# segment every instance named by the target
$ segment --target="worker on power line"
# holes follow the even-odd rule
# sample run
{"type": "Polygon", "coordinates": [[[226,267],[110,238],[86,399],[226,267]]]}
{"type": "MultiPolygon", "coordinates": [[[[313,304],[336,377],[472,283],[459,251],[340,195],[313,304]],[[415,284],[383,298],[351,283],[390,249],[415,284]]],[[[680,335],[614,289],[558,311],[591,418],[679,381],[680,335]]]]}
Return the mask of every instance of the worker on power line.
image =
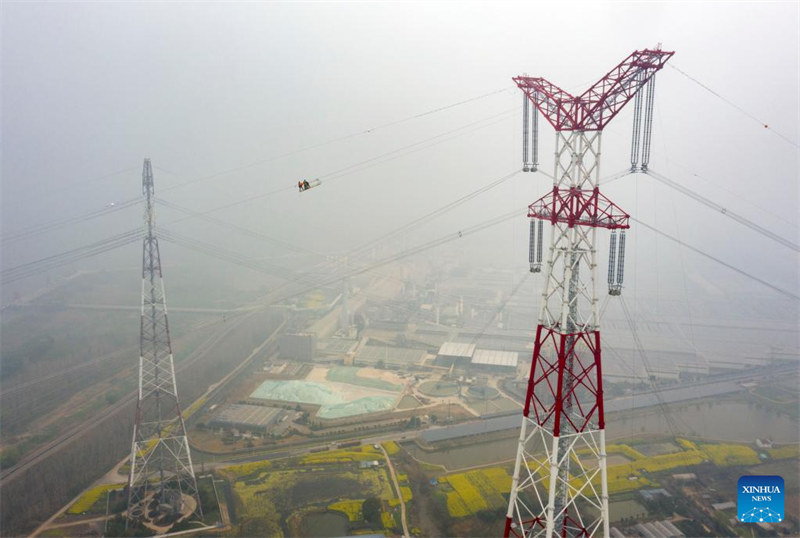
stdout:
{"type": "Polygon", "coordinates": [[[320,185],[321,181],[317,178],[309,182],[306,178],[298,182],[298,186],[299,192],[303,192],[310,189],[320,185]]]}

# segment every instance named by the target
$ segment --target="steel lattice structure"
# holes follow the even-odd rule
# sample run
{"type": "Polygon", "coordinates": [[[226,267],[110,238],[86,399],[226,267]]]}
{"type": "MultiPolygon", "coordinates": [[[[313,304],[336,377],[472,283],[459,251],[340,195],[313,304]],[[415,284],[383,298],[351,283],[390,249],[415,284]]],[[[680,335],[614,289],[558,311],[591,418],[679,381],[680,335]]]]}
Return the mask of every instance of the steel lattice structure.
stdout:
{"type": "Polygon", "coordinates": [[[172,517],[189,512],[202,516],[202,512],[183,418],[177,392],[158,241],[155,230],[153,175],[150,160],[145,158],[143,169],[143,193],[145,197],[145,236],[143,241],[142,286],[138,399],[130,459],[128,510],[128,521],[155,520],[165,516],[172,517]]]}
{"type": "MultiPolygon", "coordinates": [[[[505,527],[504,536],[582,537],[609,534],[608,499],[598,295],[596,239],[598,227],[620,231],[624,254],[624,230],[629,228],[629,216],[599,191],[599,179],[602,129],[652,78],[674,53],[657,50],[636,51],[580,96],[573,96],[543,78],[517,77],[513,79],[534,106],[556,130],[553,190],[529,206],[529,218],[551,223],[550,243],[544,270],[545,279],[505,527]]],[[[525,168],[534,171],[539,162],[536,147],[530,156],[527,131],[523,136],[525,168]]],[[[541,230],[537,240],[531,237],[531,250],[540,245],[538,255],[530,254],[532,273],[541,270],[541,230]]],[[[537,124],[525,114],[524,129],[537,124]]],[[[613,284],[621,289],[621,258],[618,281],[613,284]]]]}

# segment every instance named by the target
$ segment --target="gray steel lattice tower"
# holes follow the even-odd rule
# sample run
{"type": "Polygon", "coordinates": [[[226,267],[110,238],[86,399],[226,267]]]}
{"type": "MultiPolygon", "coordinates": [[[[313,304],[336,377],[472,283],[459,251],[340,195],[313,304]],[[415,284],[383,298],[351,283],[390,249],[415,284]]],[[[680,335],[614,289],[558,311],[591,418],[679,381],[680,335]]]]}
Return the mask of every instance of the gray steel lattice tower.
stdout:
{"type": "Polygon", "coordinates": [[[138,399],[130,458],[129,489],[127,518],[129,522],[135,520],[176,520],[188,514],[202,514],[184,421],[182,416],[177,392],[158,242],[155,231],[154,199],[154,185],[150,159],[145,159],[143,169],[143,193],[145,197],[145,235],[143,243],[142,290],[138,399]]]}

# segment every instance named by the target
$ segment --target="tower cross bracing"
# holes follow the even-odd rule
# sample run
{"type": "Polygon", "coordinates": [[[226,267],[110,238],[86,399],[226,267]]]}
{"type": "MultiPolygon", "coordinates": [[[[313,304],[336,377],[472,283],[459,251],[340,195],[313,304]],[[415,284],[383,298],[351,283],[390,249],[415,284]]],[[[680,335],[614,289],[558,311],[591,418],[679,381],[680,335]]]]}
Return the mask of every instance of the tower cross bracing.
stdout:
{"type": "Polygon", "coordinates": [[[140,353],[138,375],[138,397],[130,458],[127,521],[179,519],[191,514],[202,515],[189,446],[177,391],[158,239],[156,235],[155,223],[153,174],[150,159],[145,159],[143,169],[143,193],[145,200],[142,276],[140,336],[140,353]]]}
{"type": "MultiPolygon", "coordinates": [[[[529,164],[537,161],[538,148],[529,146],[528,140],[539,140],[536,133],[529,137],[527,129],[538,124],[526,115],[541,113],[556,130],[553,181],[552,190],[529,206],[528,218],[550,223],[550,242],[545,265],[541,303],[505,526],[504,537],[554,536],[567,537],[609,536],[608,496],[600,332],[597,283],[597,228],[623,231],[629,227],[629,216],[599,191],[602,129],[639,92],[674,53],[657,50],[635,51],[584,93],[575,97],[544,79],[524,76],[513,79],[534,107],[523,107],[523,161],[530,172],[537,169],[529,164]]],[[[531,270],[538,273],[542,250],[539,245],[536,262],[531,250],[531,270]]],[[[531,237],[531,249],[541,242],[541,230],[536,241],[531,237]]]]}

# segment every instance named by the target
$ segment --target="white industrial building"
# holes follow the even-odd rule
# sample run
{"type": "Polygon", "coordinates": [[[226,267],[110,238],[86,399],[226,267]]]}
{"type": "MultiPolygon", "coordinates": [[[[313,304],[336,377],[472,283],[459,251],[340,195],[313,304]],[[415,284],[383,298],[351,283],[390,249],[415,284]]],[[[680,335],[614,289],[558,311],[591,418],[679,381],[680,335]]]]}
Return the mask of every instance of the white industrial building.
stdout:
{"type": "Polygon", "coordinates": [[[473,367],[494,371],[505,371],[512,372],[516,370],[518,362],[518,352],[476,349],[469,364],[473,367]]]}

